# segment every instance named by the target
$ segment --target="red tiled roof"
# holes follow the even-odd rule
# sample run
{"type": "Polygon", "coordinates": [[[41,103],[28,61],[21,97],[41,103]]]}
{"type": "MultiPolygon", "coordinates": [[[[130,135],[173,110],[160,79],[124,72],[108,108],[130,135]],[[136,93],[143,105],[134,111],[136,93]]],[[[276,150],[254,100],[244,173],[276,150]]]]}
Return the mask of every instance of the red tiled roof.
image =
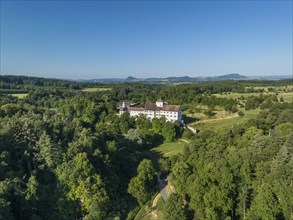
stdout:
{"type": "Polygon", "coordinates": [[[162,108],[163,111],[171,111],[178,112],[180,110],[180,106],[178,105],[164,105],[162,108]]]}
{"type": "Polygon", "coordinates": [[[157,111],[161,110],[165,111],[178,112],[180,110],[180,106],[178,105],[163,105],[163,107],[159,107],[155,105],[157,104],[151,103],[147,103],[144,108],[140,107],[128,107],[126,108],[130,111],[145,111],[143,110],[157,111]]]}
{"type": "Polygon", "coordinates": [[[133,111],[144,111],[144,108],[134,107],[128,107],[128,110],[133,111]]]}
{"type": "Polygon", "coordinates": [[[145,104],[145,108],[143,109],[148,110],[156,111],[161,109],[161,108],[156,106],[156,104],[152,103],[147,103],[149,104],[145,104]]]}

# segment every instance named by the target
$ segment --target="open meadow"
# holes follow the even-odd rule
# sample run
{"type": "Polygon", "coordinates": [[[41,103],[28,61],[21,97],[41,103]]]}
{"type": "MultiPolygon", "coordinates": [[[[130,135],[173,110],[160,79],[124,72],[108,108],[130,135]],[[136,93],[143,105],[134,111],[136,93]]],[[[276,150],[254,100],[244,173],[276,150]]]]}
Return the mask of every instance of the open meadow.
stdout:
{"type": "Polygon", "coordinates": [[[188,125],[195,128],[199,131],[208,130],[206,129],[216,130],[220,129],[227,128],[244,123],[253,118],[256,118],[261,110],[259,107],[254,109],[245,110],[244,106],[248,98],[253,96],[258,98],[261,94],[265,96],[271,95],[275,95],[279,102],[293,103],[293,88],[292,84],[287,86],[268,86],[248,87],[254,90],[260,90],[259,92],[241,93],[235,92],[231,92],[214,94],[214,96],[221,98],[230,98],[235,99],[238,103],[238,110],[245,114],[241,117],[237,112],[233,113],[226,111],[220,106],[215,106],[213,110],[214,115],[209,116],[204,113],[208,110],[208,106],[202,105],[191,105],[183,112],[187,119],[188,125]]]}
{"type": "Polygon", "coordinates": [[[19,93],[15,94],[11,94],[11,95],[20,99],[26,98],[25,97],[29,94],[25,93],[19,93]]]}
{"type": "Polygon", "coordinates": [[[150,151],[152,152],[161,154],[164,157],[170,157],[174,155],[176,155],[183,152],[184,146],[187,144],[184,141],[180,140],[173,142],[166,142],[162,144],[157,147],[151,149],[150,151]]]}
{"type": "Polygon", "coordinates": [[[111,90],[111,88],[105,87],[95,87],[91,88],[85,88],[81,90],[84,92],[92,92],[103,91],[107,91],[111,90]]]}
{"type": "Polygon", "coordinates": [[[241,124],[247,122],[249,119],[256,118],[259,113],[261,110],[260,109],[250,110],[247,111],[243,109],[240,110],[244,113],[244,116],[241,116],[241,117],[237,114],[233,114],[233,117],[227,117],[212,119],[205,120],[201,121],[201,120],[197,122],[192,124],[192,128],[193,127],[200,131],[211,129],[209,130],[217,130],[221,129],[230,128],[233,126],[241,124]]]}

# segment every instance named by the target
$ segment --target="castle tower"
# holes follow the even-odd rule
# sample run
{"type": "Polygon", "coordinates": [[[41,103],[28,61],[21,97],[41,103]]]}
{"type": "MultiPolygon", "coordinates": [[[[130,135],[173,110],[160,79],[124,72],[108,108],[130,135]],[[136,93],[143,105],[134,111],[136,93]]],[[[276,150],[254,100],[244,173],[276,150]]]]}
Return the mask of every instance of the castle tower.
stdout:
{"type": "Polygon", "coordinates": [[[159,107],[163,107],[164,103],[163,100],[160,99],[156,101],[156,106],[159,107]]]}

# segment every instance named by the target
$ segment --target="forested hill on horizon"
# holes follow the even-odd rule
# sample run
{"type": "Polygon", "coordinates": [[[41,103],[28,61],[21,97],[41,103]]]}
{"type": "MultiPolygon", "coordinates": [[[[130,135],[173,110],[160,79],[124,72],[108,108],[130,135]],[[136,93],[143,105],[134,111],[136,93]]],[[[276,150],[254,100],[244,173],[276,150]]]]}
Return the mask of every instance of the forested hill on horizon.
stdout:
{"type": "Polygon", "coordinates": [[[261,85],[280,84],[278,85],[289,83],[293,81],[293,78],[289,76],[269,77],[272,80],[259,78],[260,79],[250,79],[247,77],[237,74],[229,74],[221,76],[204,78],[203,79],[187,77],[177,77],[159,78],[137,79],[133,77],[128,77],[125,79],[111,79],[89,80],[70,80],[50,78],[28,76],[18,75],[0,75],[0,93],[25,93],[32,89],[36,89],[42,87],[46,88],[51,87],[62,89],[66,89],[81,90],[85,88],[96,87],[104,88],[108,88],[110,84],[114,84],[112,86],[121,84],[126,83],[134,84],[138,83],[157,84],[172,84],[183,83],[205,84],[210,85],[214,83],[217,85],[220,84],[227,85],[232,84],[239,85],[243,85],[242,91],[245,86],[254,85],[261,85]]]}
{"type": "Polygon", "coordinates": [[[214,81],[229,80],[276,80],[293,79],[293,75],[281,75],[255,76],[248,76],[242,75],[238,73],[233,73],[229,74],[216,76],[200,76],[192,77],[188,76],[166,77],[158,77],[142,78],[138,78],[131,76],[124,78],[107,78],[85,79],[61,79],[46,77],[38,77],[26,75],[6,75],[0,74],[0,77],[7,77],[9,76],[20,79],[23,77],[24,80],[27,77],[33,79],[49,79],[63,81],[87,82],[92,83],[96,82],[99,83],[112,83],[135,82],[141,82],[164,83],[171,83],[178,82],[176,83],[185,82],[199,82],[197,83],[204,82],[214,81]]]}
{"type": "Polygon", "coordinates": [[[184,82],[207,82],[211,81],[232,80],[273,80],[292,79],[293,75],[280,75],[256,76],[248,76],[242,75],[238,73],[230,73],[232,74],[228,74],[216,76],[197,76],[193,77],[187,76],[180,76],[158,77],[142,78],[138,78],[131,76],[126,77],[128,78],[101,78],[86,80],[81,79],[75,81],[88,82],[95,82],[112,83],[133,82],[154,82],[152,83],[161,82],[166,83],[179,82],[177,83],[184,82]]]}

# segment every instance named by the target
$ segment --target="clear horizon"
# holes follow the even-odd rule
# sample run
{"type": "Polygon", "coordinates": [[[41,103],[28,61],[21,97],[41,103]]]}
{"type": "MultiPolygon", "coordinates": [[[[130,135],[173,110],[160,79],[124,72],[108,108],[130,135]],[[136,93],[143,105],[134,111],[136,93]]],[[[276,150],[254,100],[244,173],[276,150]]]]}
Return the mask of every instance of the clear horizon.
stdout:
{"type": "Polygon", "coordinates": [[[125,78],[131,76],[138,78],[182,76],[188,76],[192,77],[225,75],[232,73],[249,76],[292,75],[292,1],[240,1],[236,2],[228,1],[186,1],[182,2],[174,1],[161,1],[141,2],[127,1],[123,2],[111,1],[52,1],[1,1],[1,75],[26,75],[52,78],[73,79],[125,78]]]}

